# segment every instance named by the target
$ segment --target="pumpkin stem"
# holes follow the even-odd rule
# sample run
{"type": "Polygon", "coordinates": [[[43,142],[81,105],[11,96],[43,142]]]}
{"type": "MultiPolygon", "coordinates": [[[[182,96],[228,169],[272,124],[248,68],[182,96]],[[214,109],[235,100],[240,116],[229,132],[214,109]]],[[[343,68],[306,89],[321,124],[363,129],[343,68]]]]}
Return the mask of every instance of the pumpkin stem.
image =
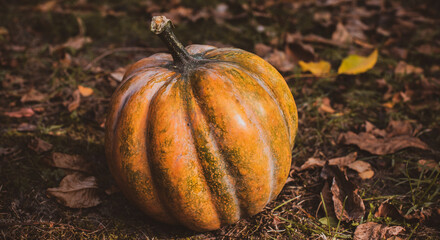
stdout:
{"type": "Polygon", "coordinates": [[[169,19],[164,16],[153,16],[151,23],[151,31],[160,37],[165,44],[168,48],[173,58],[174,62],[177,66],[183,66],[190,62],[196,61],[188,52],[180,41],[177,39],[172,30],[172,23],[169,19]]]}

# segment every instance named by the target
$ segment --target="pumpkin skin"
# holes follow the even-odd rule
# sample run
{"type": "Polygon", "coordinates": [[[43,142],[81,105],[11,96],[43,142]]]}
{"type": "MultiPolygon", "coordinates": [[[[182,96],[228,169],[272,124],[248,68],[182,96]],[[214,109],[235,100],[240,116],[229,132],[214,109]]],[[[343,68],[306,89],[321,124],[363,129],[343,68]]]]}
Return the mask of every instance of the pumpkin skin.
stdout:
{"type": "Polygon", "coordinates": [[[265,205],[279,194],[288,176],[291,164],[291,153],[297,129],[297,109],[292,95],[285,81],[275,68],[259,57],[243,50],[231,48],[219,48],[203,45],[189,45],[186,50],[196,61],[179,68],[170,54],[160,53],[141,60],[131,66],[126,72],[122,82],[113,95],[106,123],[105,145],[109,168],[122,192],[144,212],[155,219],[170,224],[180,224],[197,231],[209,231],[262,211],[265,205]]]}

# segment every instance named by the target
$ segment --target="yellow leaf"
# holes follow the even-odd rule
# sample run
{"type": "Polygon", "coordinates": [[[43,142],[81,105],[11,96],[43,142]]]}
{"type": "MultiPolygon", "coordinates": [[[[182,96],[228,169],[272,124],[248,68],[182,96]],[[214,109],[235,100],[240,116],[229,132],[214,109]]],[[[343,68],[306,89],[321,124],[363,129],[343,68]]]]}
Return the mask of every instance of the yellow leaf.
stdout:
{"type": "Polygon", "coordinates": [[[330,70],[331,66],[329,62],[325,61],[313,62],[307,62],[299,61],[299,64],[303,72],[304,71],[309,71],[315,76],[321,76],[330,72],[330,70]]]}
{"type": "Polygon", "coordinates": [[[83,97],[85,97],[89,96],[93,94],[93,89],[89,88],[90,87],[85,87],[81,85],[78,85],[78,89],[80,93],[83,97]]]}
{"type": "Polygon", "coordinates": [[[376,49],[367,57],[365,57],[357,55],[351,55],[344,59],[343,60],[338,70],[338,74],[349,74],[353,75],[366,72],[368,70],[372,68],[376,64],[378,56],[378,50],[376,49]]]}

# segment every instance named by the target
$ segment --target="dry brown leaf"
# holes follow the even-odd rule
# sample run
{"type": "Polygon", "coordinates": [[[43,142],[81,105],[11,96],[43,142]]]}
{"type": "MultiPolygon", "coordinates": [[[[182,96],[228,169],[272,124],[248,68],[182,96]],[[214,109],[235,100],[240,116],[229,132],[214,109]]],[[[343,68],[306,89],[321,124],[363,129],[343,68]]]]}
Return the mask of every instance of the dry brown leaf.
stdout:
{"type": "Polygon", "coordinates": [[[340,167],[344,167],[349,165],[350,163],[354,162],[357,158],[357,152],[353,152],[343,157],[334,158],[329,160],[328,159],[329,165],[336,165],[340,167]]]}
{"type": "Polygon", "coordinates": [[[434,169],[438,171],[439,169],[440,171],[440,167],[438,162],[432,159],[420,159],[418,162],[418,171],[422,171],[423,169],[434,170],[434,169]]]}
{"type": "Polygon", "coordinates": [[[80,91],[78,89],[76,90],[72,93],[73,100],[69,103],[68,104],[68,111],[71,112],[77,109],[80,105],[80,101],[81,97],[80,95],[80,91]]]}
{"type": "Polygon", "coordinates": [[[8,155],[12,153],[16,150],[17,150],[17,149],[13,147],[9,148],[10,147],[4,148],[5,147],[0,147],[0,157],[3,156],[4,156],[8,155]]]}
{"type": "Polygon", "coordinates": [[[68,207],[73,208],[87,208],[96,206],[101,203],[98,191],[98,186],[96,178],[92,176],[87,176],[81,173],[75,172],[64,177],[60,183],[59,187],[47,189],[47,194],[49,197],[53,197],[61,204],[68,207]]]}
{"type": "Polygon", "coordinates": [[[386,129],[386,133],[387,131],[386,137],[391,137],[396,136],[407,135],[412,136],[414,131],[413,132],[413,128],[410,122],[408,121],[397,121],[391,120],[388,125],[386,129]]]}
{"type": "Polygon", "coordinates": [[[5,112],[4,115],[5,115],[12,118],[17,118],[30,117],[34,115],[36,113],[31,109],[33,108],[21,108],[20,110],[11,112],[5,112]]]}
{"type": "Polygon", "coordinates": [[[294,68],[294,64],[291,62],[290,61],[285,53],[276,49],[271,53],[265,58],[263,58],[267,61],[280,71],[282,72],[286,72],[291,70],[294,68]]]}
{"type": "Polygon", "coordinates": [[[391,226],[389,227],[385,225],[372,222],[368,222],[360,225],[357,227],[354,233],[354,240],[377,240],[386,239],[390,237],[395,236],[399,234],[405,230],[403,227],[399,226],[391,226]]]}
{"type": "Polygon", "coordinates": [[[338,42],[342,44],[348,44],[352,42],[353,41],[352,37],[345,27],[341,22],[338,22],[336,29],[333,33],[332,36],[332,40],[338,42]]]}
{"type": "Polygon", "coordinates": [[[48,95],[44,94],[33,88],[32,88],[24,95],[23,95],[20,101],[24,103],[27,102],[42,102],[47,96],[48,95]]]}
{"type": "Polygon", "coordinates": [[[33,139],[32,139],[30,143],[28,144],[28,148],[29,148],[38,154],[40,154],[49,151],[53,148],[53,145],[37,137],[33,139]]]}
{"type": "Polygon", "coordinates": [[[309,158],[300,168],[301,171],[304,170],[312,168],[317,166],[319,167],[323,167],[325,165],[325,161],[318,158],[309,158]]]}
{"type": "Polygon", "coordinates": [[[405,148],[412,147],[428,150],[430,149],[428,145],[419,139],[415,137],[407,136],[399,136],[388,138],[377,138],[372,134],[363,132],[356,134],[350,131],[351,132],[343,133],[339,136],[339,142],[343,144],[352,144],[356,145],[361,149],[377,155],[383,155],[393,153],[405,148]]]}
{"type": "Polygon", "coordinates": [[[62,44],[50,47],[50,52],[52,53],[65,48],[71,48],[77,50],[81,49],[84,45],[92,42],[92,39],[89,37],[87,37],[79,35],[79,36],[72,37],[67,40],[68,41],[62,44]]]}
{"type": "Polygon", "coordinates": [[[78,89],[80,93],[83,97],[87,97],[93,94],[93,92],[94,92],[92,88],[81,86],[83,85],[78,85],[78,89]]]}
{"type": "Polygon", "coordinates": [[[369,179],[373,177],[374,176],[374,172],[370,163],[359,160],[352,162],[347,165],[350,169],[357,171],[361,179],[369,179]]]}
{"type": "Polygon", "coordinates": [[[323,26],[325,27],[329,27],[332,23],[331,18],[331,13],[328,11],[318,11],[320,12],[315,12],[313,16],[313,20],[319,23],[323,26]]]}
{"type": "Polygon", "coordinates": [[[2,87],[5,88],[5,89],[15,87],[13,86],[23,87],[25,81],[22,77],[8,74],[6,74],[1,82],[2,87]]]}
{"type": "Polygon", "coordinates": [[[394,72],[396,73],[394,74],[399,74],[403,75],[408,74],[423,74],[423,72],[424,72],[422,68],[413,66],[414,65],[407,64],[406,62],[402,61],[400,61],[397,65],[394,72]]]}
{"type": "Polygon", "coordinates": [[[333,166],[326,164],[323,168],[321,172],[321,177],[328,180],[332,180],[331,188],[332,198],[335,216],[340,220],[345,221],[359,220],[364,216],[365,212],[365,206],[362,199],[358,194],[358,190],[355,184],[348,180],[344,172],[341,171],[337,166],[333,166]]]}
{"type": "Polygon", "coordinates": [[[378,209],[375,213],[374,216],[378,218],[380,217],[385,218],[389,217],[390,218],[394,220],[401,221],[405,220],[404,219],[404,218],[398,209],[393,205],[385,201],[386,202],[382,202],[378,209]]]}
{"type": "Polygon", "coordinates": [[[265,58],[268,54],[269,55],[273,48],[267,45],[260,43],[258,43],[254,45],[254,50],[255,54],[261,57],[261,58],[265,58]]]}
{"type": "Polygon", "coordinates": [[[115,80],[119,82],[121,82],[124,76],[126,70],[125,69],[125,68],[120,67],[114,71],[109,75],[115,80]]]}
{"type": "Polygon", "coordinates": [[[91,163],[85,160],[82,156],[78,155],[71,155],[63,153],[55,152],[52,155],[52,157],[48,163],[51,166],[65,169],[74,170],[89,173],[91,172],[92,167],[91,163]]]}
{"type": "Polygon", "coordinates": [[[330,100],[328,97],[324,97],[322,100],[320,107],[319,106],[318,111],[322,112],[331,113],[335,113],[335,110],[331,107],[330,100]]]}
{"type": "Polygon", "coordinates": [[[36,6],[36,10],[43,12],[48,12],[55,8],[55,5],[56,7],[58,1],[56,0],[51,0],[40,4],[36,6]]]}
{"type": "Polygon", "coordinates": [[[61,66],[65,68],[66,68],[70,67],[72,62],[72,58],[71,55],[66,52],[64,55],[64,59],[63,57],[60,61],[61,66]]]}
{"type": "Polygon", "coordinates": [[[17,127],[17,131],[23,132],[34,131],[37,129],[37,126],[32,124],[26,123],[22,123],[17,127]]]}

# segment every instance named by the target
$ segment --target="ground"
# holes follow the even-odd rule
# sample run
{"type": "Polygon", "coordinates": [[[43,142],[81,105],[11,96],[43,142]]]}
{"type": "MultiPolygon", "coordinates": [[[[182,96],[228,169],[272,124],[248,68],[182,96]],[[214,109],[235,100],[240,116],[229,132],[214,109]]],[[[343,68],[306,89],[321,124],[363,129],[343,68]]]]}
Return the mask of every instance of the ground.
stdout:
{"type": "Polygon", "coordinates": [[[416,1],[374,0],[270,1],[165,1],[115,1],[111,0],[27,1],[0,1],[0,239],[249,239],[323,239],[360,238],[360,225],[367,222],[379,223],[381,228],[401,226],[397,236],[403,239],[438,239],[440,235],[440,184],[438,163],[440,159],[440,35],[438,10],[440,6],[436,0],[416,1]],[[281,194],[260,213],[219,230],[205,233],[192,232],[182,227],[164,225],[145,216],[118,191],[106,164],[104,149],[104,121],[110,98],[128,64],[155,53],[168,51],[159,39],[149,32],[148,21],[156,14],[164,14],[174,21],[176,34],[184,44],[199,43],[221,47],[232,46],[256,53],[277,67],[285,78],[296,101],[299,115],[299,128],[293,153],[290,176],[281,194]],[[55,198],[51,192],[56,191],[62,179],[75,174],[90,184],[85,190],[82,184],[79,200],[86,208],[55,198]],[[351,54],[366,56],[372,53],[377,48],[379,56],[373,67],[355,74],[337,74],[342,60],[351,54]],[[299,62],[324,60],[331,64],[331,70],[319,76],[301,70],[299,62]],[[336,168],[323,164],[345,156],[366,164],[368,171],[361,171],[348,164],[335,164],[336,168]],[[357,216],[338,214],[338,202],[346,209],[358,212],[357,216]],[[81,164],[60,165],[56,160],[65,161],[74,159],[81,164]],[[350,196],[338,200],[335,187],[350,196]],[[312,159],[321,162],[311,167],[302,165],[312,159]],[[358,195],[365,208],[351,202],[358,195]],[[359,137],[357,144],[351,137],[359,137]]]}

